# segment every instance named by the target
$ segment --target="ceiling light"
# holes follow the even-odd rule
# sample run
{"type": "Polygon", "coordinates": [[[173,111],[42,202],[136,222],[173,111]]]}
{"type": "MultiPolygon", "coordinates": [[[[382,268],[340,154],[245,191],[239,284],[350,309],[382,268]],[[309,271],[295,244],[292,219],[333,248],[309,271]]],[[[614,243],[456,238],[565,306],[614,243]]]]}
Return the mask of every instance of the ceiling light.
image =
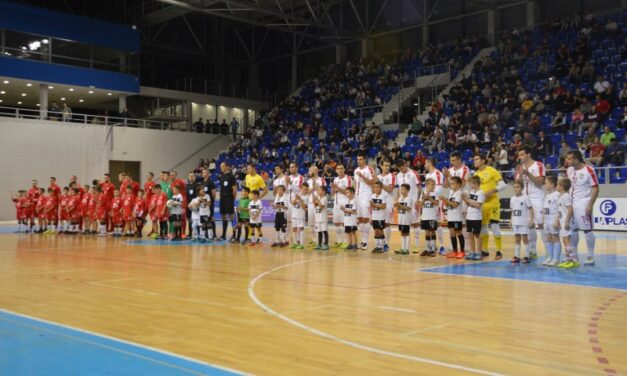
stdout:
{"type": "Polygon", "coordinates": [[[40,104],[38,103],[35,105],[38,107],[40,107],[40,104]]]}
{"type": "Polygon", "coordinates": [[[0,95],[1,93],[2,95],[7,93],[5,92],[7,91],[0,91],[0,95]]]}
{"type": "Polygon", "coordinates": [[[21,93],[22,98],[23,97],[27,96],[27,94],[25,93],[21,93]]]}
{"type": "Polygon", "coordinates": [[[0,99],[0,103],[4,102],[2,101],[4,100],[0,99]]]}
{"type": "Polygon", "coordinates": [[[93,94],[95,92],[93,90],[89,90],[88,92],[89,94],[93,94]]]}
{"type": "Polygon", "coordinates": [[[80,101],[81,103],[85,101],[83,99],[79,99],[79,103],[80,101]]]}
{"type": "Polygon", "coordinates": [[[74,88],[69,88],[68,90],[71,92],[75,91],[74,90],[74,88]]]}
{"type": "Polygon", "coordinates": [[[28,87],[32,87],[32,83],[27,83],[26,86],[28,87]]]}
{"type": "Polygon", "coordinates": [[[48,44],[49,42],[49,40],[47,39],[43,39],[41,42],[44,44],[48,44]]]}
{"type": "Polygon", "coordinates": [[[32,51],[39,49],[41,46],[41,42],[39,41],[36,41],[29,43],[28,48],[32,51]]]}
{"type": "Polygon", "coordinates": [[[66,99],[67,98],[63,97],[62,96],[61,101],[65,101],[66,99]]]}
{"type": "Polygon", "coordinates": [[[48,89],[54,89],[54,86],[48,86],[48,89]]]}
{"type": "Polygon", "coordinates": [[[4,80],[3,82],[4,84],[8,84],[11,83],[7,80],[4,80]]]}
{"type": "Polygon", "coordinates": [[[18,101],[17,104],[20,105],[23,103],[20,101],[18,101]]]}
{"type": "Polygon", "coordinates": [[[111,93],[107,93],[108,96],[111,96],[113,94],[111,93]]]}

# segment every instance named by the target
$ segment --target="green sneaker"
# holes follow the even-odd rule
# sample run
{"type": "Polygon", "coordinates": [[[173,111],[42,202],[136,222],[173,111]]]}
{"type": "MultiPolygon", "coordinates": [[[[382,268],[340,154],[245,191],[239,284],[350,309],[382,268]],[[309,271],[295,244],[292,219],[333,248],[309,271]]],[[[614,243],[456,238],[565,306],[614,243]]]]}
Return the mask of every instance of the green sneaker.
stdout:
{"type": "Polygon", "coordinates": [[[409,255],[410,253],[410,251],[406,249],[405,250],[401,250],[400,254],[405,255],[409,255]]]}
{"type": "Polygon", "coordinates": [[[566,267],[568,265],[573,261],[571,260],[566,260],[562,262],[557,265],[557,267],[562,268],[566,267]]]}
{"type": "Polygon", "coordinates": [[[301,250],[305,248],[303,245],[299,244],[294,248],[297,249],[301,249],[301,250]]]}
{"type": "Polygon", "coordinates": [[[322,245],[321,245],[319,249],[324,251],[325,250],[329,250],[329,246],[324,244],[322,245]]]}
{"type": "Polygon", "coordinates": [[[563,267],[563,268],[568,269],[575,268],[580,266],[580,263],[576,260],[572,260],[568,265],[564,266],[563,267]]]}
{"type": "Polygon", "coordinates": [[[291,249],[296,249],[298,246],[298,244],[296,243],[292,244],[288,247],[291,249]]]}
{"type": "Polygon", "coordinates": [[[342,249],[346,249],[349,245],[348,243],[341,243],[339,247],[342,249]]]}
{"type": "Polygon", "coordinates": [[[314,246],[313,250],[321,250],[321,245],[318,244],[314,246]]]}

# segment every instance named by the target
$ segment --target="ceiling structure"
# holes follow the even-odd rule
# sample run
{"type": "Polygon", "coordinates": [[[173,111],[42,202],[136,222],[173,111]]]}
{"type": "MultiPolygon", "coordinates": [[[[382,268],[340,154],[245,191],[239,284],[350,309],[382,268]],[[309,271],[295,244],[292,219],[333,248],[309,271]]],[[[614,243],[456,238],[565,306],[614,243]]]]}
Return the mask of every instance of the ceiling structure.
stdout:
{"type": "Polygon", "coordinates": [[[141,79],[143,85],[167,87],[175,80],[188,77],[198,77],[206,80],[246,85],[251,64],[269,65],[268,73],[263,66],[259,75],[273,74],[279,79],[291,62],[281,62],[292,55],[320,51],[339,44],[345,45],[386,33],[414,28],[440,20],[454,18],[508,4],[525,2],[513,0],[106,0],[21,0],[25,3],[90,17],[128,24],[136,25],[141,35],[141,79]]]}

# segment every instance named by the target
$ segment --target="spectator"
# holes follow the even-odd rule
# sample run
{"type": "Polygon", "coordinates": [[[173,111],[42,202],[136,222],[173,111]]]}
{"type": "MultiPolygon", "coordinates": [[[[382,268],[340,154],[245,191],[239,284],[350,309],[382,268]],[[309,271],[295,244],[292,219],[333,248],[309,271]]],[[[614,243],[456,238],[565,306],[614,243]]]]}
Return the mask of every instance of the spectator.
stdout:
{"type": "Polygon", "coordinates": [[[214,134],[220,134],[220,127],[218,123],[217,118],[215,118],[213,122],[212,124],[211,122],[211,133],[214,134]]]}
{"type": "Polygon", "coordinates": [[[49,116],[51,120],[56,120],[60,118],[61,117],[61,113],[59,107],[56,102],[52,102],[51,107],[50,105],[49,112],[52,114],[49,116]]]}
{"type": "Polygon", "coordinates": [[[566,129],[566,120],[562,112],[561,111],[557,111],[555,116],[553,117],[552,122],[552,127],[554,132],[557,133],[564,133],[566,129]]]}
{"type": "Polygon", "coordinates": [[[200,119],[193,124],[193,129],[198,133],[203,133],[204,129],[203,119],[202,118],[198,118],[200,119]]]}
{"type": "Polygon", "coordinates": [[[62,119],[64,122],[71,121],[72,117],[72,112],[71,108],[66,104],[68,103],[63,103],[61,112],[62,114],[62,119]]]}
{"type": "Polygon", "coordinates": [[[602,121],[606,119],[611,109],[611,106],[608,100],[603,98],[599,95],[598,96],[597,94],[596,99],[597,100],[595,105],[597,114],[598,114],[601,120],[602,121]]]}
{"type": "Polygon", "coordinates": [[[560,166],[564,166],[564,163],[567,155],[572,149],[567,143],[565,140],[563,140],[560,149],[559,156],[559,160],[560,166]]]}
{"type": "Polygon", "coordinates": [[[610,83],[606,80],[604,76],[598,76],[596,81],[593,87],[596,93],[602,95],[606,93],[610,88],[611,87],[610,83]]]}
{"type": "Polygon", "coordinates": [[[609,145],[606,147],[605,152],[603,164],[607,165],[611,164],[617,166],[621,166],[625,164],[625,145],[617,142],[616,138],[612,138],[609,145]]]}
{"type": "Polygon", "coordinates": [[[498,169],[501,171],[507,171],[510,169],[508,155],[507,150],[502,143],[498,145],[497,153],[498,169]]]}
{"type": "Polygon", "coordinates": [[[237,121],[235,117],[233,117],[231,122],[230,124],[230,128],[233,140],[234,141],[238,140],[237,139],[237,134],[239,126],[239,122],[237,121]]]}
{"type": "Polygon", "coordinates": [[[616,140],[616,135],[611,130],[609,126],[604,126],[604,131],[600,138],[600,142],[606,147],[608,147],[612,139],[616,140]]]}
{"type": "Polygon", "coordinates": [[[220,125],[220,134],[224,135],[228,135],[229,131],[229,126],[226,121],[226,119],[223,119],[221,124],[220,125]]]}
{"type": "Polygon", "coordinates": [[[545,135],[544,131],[540,131],[536,142],[535,149],[535,155],[536,159],[541,159],[548,156],[552,155],[553,149],[550,138],[545,135]]]}
{"type": "Polygon", "coordinates": [[[212,126],[209,120],[210,119],[207,119],[204,125],[204,133],[208,134],[212,133],[212,126]]]}
{"type": "Polygon", "coordinates": [[[598,135],[590,146],[590,154],[589,159],[590,163],[596,166],[602,165],[604,157],[605,146],[601,143],[598,135]]]}
{"type": "Polygon", "coordinates": [[[620,90],[619,95],[619,102],[620,106],[624,107],[627,106],[627,82],[624,82],[623,84],[623,88],[620,90]]]}

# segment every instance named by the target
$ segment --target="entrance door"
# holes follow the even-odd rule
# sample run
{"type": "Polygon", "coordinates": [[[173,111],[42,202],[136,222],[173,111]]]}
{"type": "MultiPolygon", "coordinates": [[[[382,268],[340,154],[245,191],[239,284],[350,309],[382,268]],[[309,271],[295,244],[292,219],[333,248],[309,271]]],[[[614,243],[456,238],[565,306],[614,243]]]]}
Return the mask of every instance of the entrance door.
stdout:
{"type": "Polygon", "coordinates": [[[111,180],[118,189],[120,185],[118,178],[119,174],[124,172],[128,174],[132,177],[134,181],[141,183],[140,178],[141,162],[135,161],[109,161],[109,171],[111,175],[111,180]]]}

